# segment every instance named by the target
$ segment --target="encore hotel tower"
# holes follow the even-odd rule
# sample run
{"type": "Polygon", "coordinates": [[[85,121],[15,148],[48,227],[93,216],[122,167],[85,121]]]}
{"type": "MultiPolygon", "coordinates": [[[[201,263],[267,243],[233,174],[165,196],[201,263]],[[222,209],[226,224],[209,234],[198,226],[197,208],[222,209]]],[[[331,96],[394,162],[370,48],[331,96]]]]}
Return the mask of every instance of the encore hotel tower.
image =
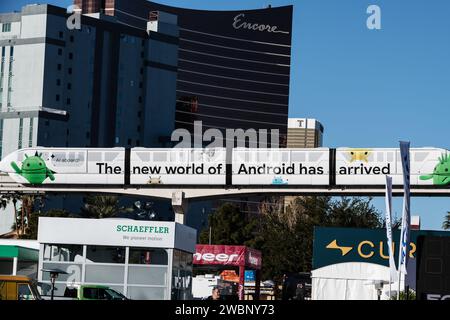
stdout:
{"type": "Polygon", "coordinates": [[[215,11],[195,10],[172,7],[142,0],[108,0],[104,1],[86,0],[75,0],[75,4],[81,7],[83,14],[102,12],[107,15],[114,16],[118,22],[141,29],[146,29],[147,23],[158,10],[178,16],[179,36],[172,41],[178,41],[179,49],[178,53],[176,123],[176,128],[185,128],[192,131],[194,121],[202,120],[204,129],[213,128],[224,129],[231,128],[278,129],[282,138],[280,142],[281,146],[286,146],[291,52],[292,16],[292,6],[238,11],[215,11]]]}

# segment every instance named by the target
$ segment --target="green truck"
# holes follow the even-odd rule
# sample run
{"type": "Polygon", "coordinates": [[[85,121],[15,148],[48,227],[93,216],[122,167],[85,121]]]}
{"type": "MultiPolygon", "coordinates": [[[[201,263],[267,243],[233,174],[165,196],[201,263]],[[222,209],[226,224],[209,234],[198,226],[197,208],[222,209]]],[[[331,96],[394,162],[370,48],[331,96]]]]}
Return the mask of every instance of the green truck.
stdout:
{"type": "MultiPolygon", "coordinates": [[[[108,287],[109,286],[84,284],[82,285],[78,285],[70,287],[68,286],[65,291],[63,299],[84,300],[129,300],[124,295],[108,287]]],[[[55,299],[59,299],[56,296],[55,299]]]]}

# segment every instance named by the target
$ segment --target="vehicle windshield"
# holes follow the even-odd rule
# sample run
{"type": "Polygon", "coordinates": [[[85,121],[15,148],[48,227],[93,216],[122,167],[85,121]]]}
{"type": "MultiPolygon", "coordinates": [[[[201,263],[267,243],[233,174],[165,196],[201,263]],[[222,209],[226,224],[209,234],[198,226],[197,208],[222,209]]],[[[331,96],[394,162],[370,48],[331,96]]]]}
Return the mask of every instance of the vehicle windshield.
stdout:
{"type": "Polygon", "coordinates": [[[41,297],[39,293],[34,285],[30,283],[21,283],[17,285],[18,296],[18,300],[41,300],[41,297]]]}
{"type": "Polygon", "coordinates": [[[112,289],[108,288],[109,289],[105,289],[105,290],[109,296],[110,296],[112,300],[127,300],[129,299],[122,294],[112,289]]]}

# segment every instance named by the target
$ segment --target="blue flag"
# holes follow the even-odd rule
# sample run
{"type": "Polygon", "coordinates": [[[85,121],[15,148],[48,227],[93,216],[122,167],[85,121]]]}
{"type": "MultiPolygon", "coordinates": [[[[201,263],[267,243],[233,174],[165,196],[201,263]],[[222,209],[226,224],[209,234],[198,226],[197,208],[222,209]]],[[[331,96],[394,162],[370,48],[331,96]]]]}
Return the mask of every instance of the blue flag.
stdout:
{"type": "Polygon", "coordinates": [[[402,163],[403,175],[404,189],[403,208],[401,230],[399,252],[399,269],[402,273],[407,274],[408,252],[409,245],[410,239],[410,222],[411,218],[410,213],[410,154],[409,150],[410,146],[410,142],[400,141],[400,151],[402,163]]]}

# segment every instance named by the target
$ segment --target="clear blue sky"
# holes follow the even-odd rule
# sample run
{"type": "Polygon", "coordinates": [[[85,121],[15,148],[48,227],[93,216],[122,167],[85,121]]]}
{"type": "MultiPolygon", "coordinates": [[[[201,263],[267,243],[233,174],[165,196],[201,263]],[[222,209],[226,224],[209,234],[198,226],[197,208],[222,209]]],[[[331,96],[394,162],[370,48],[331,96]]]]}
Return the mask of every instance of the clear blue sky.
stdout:
{"type": "MultiPolygon", "coordinates": [[[[250,9],[293,4],[294,10],[290,110],[290,117],[315,117],[325,126],[324,145],[330,147],[398,147],[398,140],[410,140],[412,147],[432,146],[450,149],[450,0],[442,0],[251,0],[241,1],[219,0],[210,1],[200,0],[159,0],[160,3],[188,8],[225,10],[230,9],[250,9]],[[366,25],[366,8],[372,4],[380,5],[382,16],[382,30],[367,30],[366,25]]],[[[413,198],[412,203],[412,214],[420,214],[423,229],[440,229],[446,211],[450,209],[450,198],[413,198]]],[[[19,10],[23,4],[37,2],[34,0],[0,0],[0,12],[19,10]]],[[[44,1],[66,7],[73,1],[61,0],[44,1]]],[[[395,211],[401,214],[401,198],[396,198],[394,202],[395,211]]],[[[384,199],[378,197],[374,202],[380,210],[384,208],[384,199]]]]}

